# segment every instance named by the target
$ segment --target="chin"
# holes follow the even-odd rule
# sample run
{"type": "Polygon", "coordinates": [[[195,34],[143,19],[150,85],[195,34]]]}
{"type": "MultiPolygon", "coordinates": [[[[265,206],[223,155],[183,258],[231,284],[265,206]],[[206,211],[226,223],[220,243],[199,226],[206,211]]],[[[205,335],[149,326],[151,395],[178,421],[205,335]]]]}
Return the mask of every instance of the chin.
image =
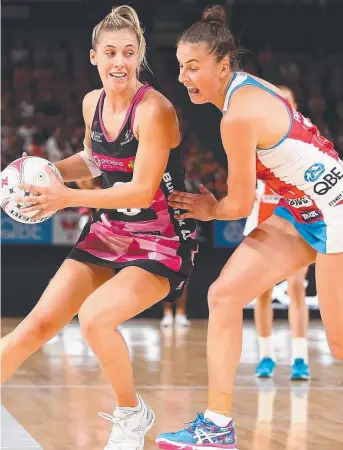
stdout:
{"type": "Polygon", "coordinates": [[[198,95],[192,96],[194,95],[189,95],[189,97],[192,103],[195,104],[201,104],[206,103],[206,102],[205,98],[201,95],[200,96],[198,95]]]}
{"type": "Polygon", "coordinates": [[[208,103],[206,99],[202,98],[190,98],[191,102],[194,104],[203,104],[208,103]]]}

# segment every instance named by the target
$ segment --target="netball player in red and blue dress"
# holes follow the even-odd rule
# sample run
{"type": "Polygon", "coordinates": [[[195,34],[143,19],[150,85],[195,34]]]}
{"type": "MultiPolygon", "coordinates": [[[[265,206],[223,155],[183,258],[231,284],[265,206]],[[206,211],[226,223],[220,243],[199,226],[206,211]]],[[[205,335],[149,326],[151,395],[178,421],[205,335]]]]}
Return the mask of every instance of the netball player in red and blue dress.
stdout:
{"type": "Polygon", "coordinates": [[[238,70],[235,42],[226,24],[225,9],[217,5],[206,10],[201,21],[194,24],[184,32],[178,43],[177,55],[180,65],[179,81],[184,84],[193,103],[200,104],[210,102],[222,110],[221,131],[222,141],[227,155],[229,171],[227,196],[218,202],[210,192],[202,188],[199,194],[176,192],[170,197],[170,205],[187,210],[180,218],[235,220],[249,216],[255,200],[256,178],[262,180],[281,198],[271,217],[254,229],[233,254],[223,269],[219,277],[209,289],[208,362],[209,385],[207,410],[186,428],[175,433],[166,433],[159,436],[157,442],[160,448],[190,450],[205,448],[237,449],[238,445],[231,415],[233,385],[242,347],[243,307],[275,284],[315,261],[316,265],[316,281],[321,313],[329,345],[334,356],[343,360],[343,300],[342,287],[343,259],[343,164],[334,150],[332,143],[317,134],[317,129],[290,105],[274,85],[238,70]]]}

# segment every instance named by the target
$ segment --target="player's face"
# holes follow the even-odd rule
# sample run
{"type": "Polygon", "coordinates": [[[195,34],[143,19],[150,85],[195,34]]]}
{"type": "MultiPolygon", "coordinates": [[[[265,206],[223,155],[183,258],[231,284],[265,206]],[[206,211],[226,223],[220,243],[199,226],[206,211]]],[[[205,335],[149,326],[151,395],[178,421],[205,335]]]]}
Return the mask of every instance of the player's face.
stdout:
{"type": "Polygon", "coordinates": [[[107,31],[100,33],[99,40],[95,51],[91,49],[91,62],[97,66],[104,88],[111,90],[124,90],[131,82],[137,78],[138,58],[138,43],[135,34],[129,30],[124,29],[119,31],[107,31]]]}
{"type": "Polygon", "coordinates": [[[200,104],[212,102],[225,81],[229,68],[228,62],[224,60],[218,63],[213,55],[209,53],[207,44],[203,43],[195,44],[183,43],[179,43],[177,50],[177,57],[180,67],[179,80],[187,88],[190,98],[193,103],[200,104]]]}

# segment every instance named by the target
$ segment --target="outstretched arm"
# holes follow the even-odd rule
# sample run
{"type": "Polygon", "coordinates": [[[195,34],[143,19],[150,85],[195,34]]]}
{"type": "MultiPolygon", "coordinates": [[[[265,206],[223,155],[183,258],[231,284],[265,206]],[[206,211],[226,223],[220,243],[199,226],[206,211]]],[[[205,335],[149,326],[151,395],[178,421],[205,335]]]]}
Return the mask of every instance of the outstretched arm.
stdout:
{"type": "Polygon", "coordinates": [[[218,202],[211,193],[201,186],[199,194],[184,193],[175,191],[169,198],[169,204],[176,209],[182,209],[188,211],[176,217],[180,219],[193,218],[205,221],[214,219],[225,220],[236,220],[248,216],[252,210],[255,198],[256,174],[256,157],[257,135],[253,120],[249,117],[240,115],[232,118],[223,118],[221,126],[222,141],[227,154],[228,164],[228,194],[218,202]]]}

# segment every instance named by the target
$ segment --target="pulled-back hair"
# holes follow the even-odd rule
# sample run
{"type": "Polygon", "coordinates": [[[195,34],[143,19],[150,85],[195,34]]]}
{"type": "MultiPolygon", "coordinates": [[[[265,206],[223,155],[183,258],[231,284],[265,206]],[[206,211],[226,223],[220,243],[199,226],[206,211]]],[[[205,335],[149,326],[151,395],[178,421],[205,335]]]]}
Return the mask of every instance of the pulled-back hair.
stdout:
{"type": "Polygon", "coordinates": [[[228,28],[226,11],[224,7],[218,5],[214,5],[206,8],[203,13],[200,21],[195,23],[183,32],[178,41],[178,43],[189,43],[191,44],[206,43],[209,49],[210,54],[214,55],[215,59],[219,62],[225,57],[229,57],[231,70],[234,71],[238,69],[238,52],[234,37],[228,28]]]}
{"type": "Polygon", "coordinates": [[[146,42],[144,36],[144,31],[141,25],[136,11],[131,7],[127,5],[117,6],[113,7],[111,12],[100,22],[94,27],[92,35],[92,47],[95,51],[97,46],[101,32],[106,31],[118,31],[127,29],[133,32],[136,36],[138,43],[138,72],[142,69],[146,69],[150,70],[146,57],[146,42]]]}

